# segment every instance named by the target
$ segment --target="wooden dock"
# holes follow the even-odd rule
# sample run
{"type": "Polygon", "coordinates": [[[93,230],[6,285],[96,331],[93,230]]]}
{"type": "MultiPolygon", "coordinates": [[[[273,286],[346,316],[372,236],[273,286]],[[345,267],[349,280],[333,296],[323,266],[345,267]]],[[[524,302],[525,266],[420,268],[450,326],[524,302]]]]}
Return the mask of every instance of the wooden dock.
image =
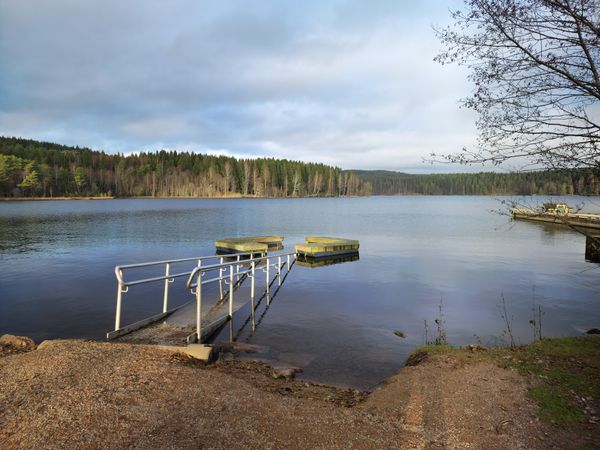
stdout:
{"type": "Polygon", "coordinates": [[[584,213],[575,213],[559,214],[531,209],[521,209],[513,209],[511,212],[514,219],[559,224],[583,228],[600,229],[600,214],[584,213]]]}
{"type": "Polygon", "coordinates": [[[306,258],[318,258],[338,256],[358,253],[360,241],[340,238],[324,237],[306,237],[306,244],[295,244],[295,250],[297,255],[306,258]]]}
{"type": "Polygon", "coordinates": [[[227,253],[246,253],[250,252],[263,253],[270,251],[283,249],[284,236],[255,236],[253,237],[229,238],[222,239],[215,241],[215,246],[218,252],[227,253]]]}

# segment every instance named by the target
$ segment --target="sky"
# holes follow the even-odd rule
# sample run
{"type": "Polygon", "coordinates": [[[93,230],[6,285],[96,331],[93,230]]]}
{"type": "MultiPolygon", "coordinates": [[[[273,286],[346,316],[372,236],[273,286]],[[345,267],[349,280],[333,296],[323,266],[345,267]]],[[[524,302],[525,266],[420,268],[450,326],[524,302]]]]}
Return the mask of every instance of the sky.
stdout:
{"type": "Polygon", "coordinates": [[[392,1],[383,0],[229,1],[0,0],[0,135],[17,136],[120,153],[169,149],[246,157],[273,157],[333,164],[344,169],[386,169],[415,173],[464,171],[465,167],[424,163],[430,152],[449,153],[476,144],[475,113],[459,106],[472,89],[464,67],[442,66],[432,60],[443,49],[431,27],[451,24],[449,9],[460,7],[460,0],[392,1]]]}

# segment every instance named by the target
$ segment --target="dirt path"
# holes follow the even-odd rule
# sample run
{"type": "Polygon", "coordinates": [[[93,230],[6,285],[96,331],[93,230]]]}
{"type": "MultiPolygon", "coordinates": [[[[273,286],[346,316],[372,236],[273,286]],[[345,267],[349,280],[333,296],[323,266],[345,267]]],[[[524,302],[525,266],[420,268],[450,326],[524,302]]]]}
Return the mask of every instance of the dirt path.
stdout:
{"type": "Polygon", "coordinates": [[[407,367],[370,395],[355,391],[315,385],[297,380],[273,379],[271,368],[252,362],[222,362],[209,366],[151,348],[132,345],[65,340],[51,342],[34,351],[0,358],[0,441],[3,448],[374,448],[553,448],[545,434],[547,430],[535,417],[535,406],[527,399],[524,381],[511,369],[504,369],[482,362],[461,366],[449,357],[435,356],[415,367],[407,367]]]}
{"type": "Polygon", "coordinates": [[[544,444],[544,427],[535,416],[536,406],[526,398],[526,386],[523,380],[516,372],[484,362],[459,366],[449,357],[437,356],[415,367],[406,367],[397,375],[389,379],[384,387],[372,393],[361,407],[387,417],[396,417],[402,429],[410,433],[419,448],[478,448],[495,449],[546,448],[550,446],[544,444]]]}

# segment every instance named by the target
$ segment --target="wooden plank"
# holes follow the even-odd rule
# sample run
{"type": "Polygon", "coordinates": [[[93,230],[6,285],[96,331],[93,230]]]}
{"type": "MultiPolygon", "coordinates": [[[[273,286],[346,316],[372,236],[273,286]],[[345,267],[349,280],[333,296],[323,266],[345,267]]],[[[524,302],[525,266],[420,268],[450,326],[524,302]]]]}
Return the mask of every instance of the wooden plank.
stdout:
{"type": "Polygon", "coordinates": [[[283,236],[255,236],[253,237],[225,238],[215,241],[215,246],[219,251],[232,252],[265,252],[271,249],[277,249],[282,248],[283,236]]]}

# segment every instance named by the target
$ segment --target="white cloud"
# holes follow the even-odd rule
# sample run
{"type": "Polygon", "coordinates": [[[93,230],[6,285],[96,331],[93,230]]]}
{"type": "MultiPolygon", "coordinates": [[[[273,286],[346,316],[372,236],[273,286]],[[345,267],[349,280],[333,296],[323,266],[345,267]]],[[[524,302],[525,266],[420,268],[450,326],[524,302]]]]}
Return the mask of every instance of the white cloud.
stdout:
{"type": "Polygon", "coordinates": [[[160,1],[83,3],[61,0],[55,2],[0,0],[0,66],[7,69],[0,72],[0,132],[123,152],[166,148],[212,152],[240,156],[267,156],[325,162],[347,168],[420,169],[422,158],[433,152],[451,153],[474,142],[474,114],[458,108],[458,100],[470,91],[464,71],[456,67],[443,67],[432,61],[439,48],[430,24],[448,22],[448,4],[434,0],[417,4],[392,1],[369,3],[350,1],[308,2],[301,5],[266,1],[252,5],[234,1],[214,3],[179,0],[167,5],[160,1]]]}

